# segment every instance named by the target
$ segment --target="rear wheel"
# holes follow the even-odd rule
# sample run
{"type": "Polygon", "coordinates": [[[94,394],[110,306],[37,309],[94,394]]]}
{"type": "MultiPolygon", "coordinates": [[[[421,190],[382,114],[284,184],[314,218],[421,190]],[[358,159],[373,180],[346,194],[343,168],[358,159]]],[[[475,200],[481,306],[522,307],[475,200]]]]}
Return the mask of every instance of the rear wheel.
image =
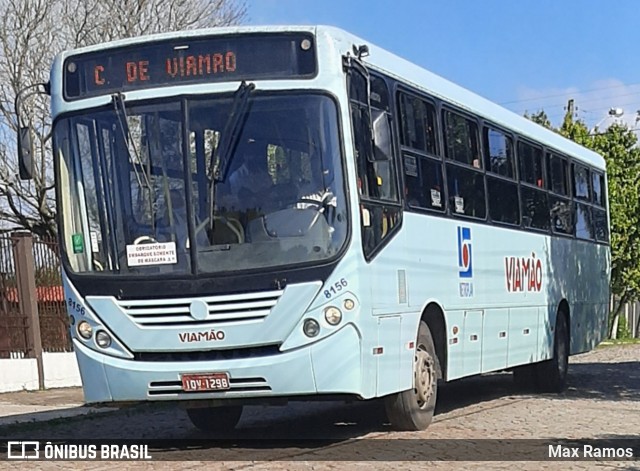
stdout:
{"type": "Polygon", "coordinates": [[[208,432],[223,432],[233,430],[240,420],[243,408],[242,406],[228,406],[224,407],[190,408],[186,410],[188,416],[194,426],[203,431],[208,432]]]}
{"type": "Polygon", "coordinates": [[[394,428],[398,430],[412,431],[425,430],[429,425],[433,418],[437,395],[437,383],[439,374],[439,365],[431,333],[426,323],[421,321],[419,327],[414,358],[414,385],[413,389],[391,395],[385,398],[385,406],[388,418],[394,428]]]}
{"type": "Polygon", "coordinates": [[[555,329],[554,340],[553,358],[537,364],[536,367],[537,384],[539,389],[544,392],[560,392],[565,389],[568,370],[569,344],[570,340],[567,316],[563,311],[559,311],[557,317],[555,329]]]}

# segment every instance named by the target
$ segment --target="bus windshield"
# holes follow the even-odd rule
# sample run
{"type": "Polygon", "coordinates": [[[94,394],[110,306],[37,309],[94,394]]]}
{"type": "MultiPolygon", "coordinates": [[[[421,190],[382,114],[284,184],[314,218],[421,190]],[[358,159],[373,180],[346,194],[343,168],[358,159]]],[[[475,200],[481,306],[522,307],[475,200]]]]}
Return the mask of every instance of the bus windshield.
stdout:
{"type": "Polygon", "coordinates": [[[306,93],[253,94],[230,130],[228,124],[234,98],[226,95],[147,103],[131,103],[114,99],[114,106],[58,119],[54,128],[54,148],[59,177],[59,197],[63,246],[70,269],[75,273],[91,272],[134,275],[215,273],[292,265],[325,260],[336,255],[345,243],[347,231],[347,216],[336,104],[326,95],[306,93]],[[216,148],[231,139],[232,145],[221,153],[216,148]],[[224,160],[224,172],[219,171],[221,155],[224,160]]]}

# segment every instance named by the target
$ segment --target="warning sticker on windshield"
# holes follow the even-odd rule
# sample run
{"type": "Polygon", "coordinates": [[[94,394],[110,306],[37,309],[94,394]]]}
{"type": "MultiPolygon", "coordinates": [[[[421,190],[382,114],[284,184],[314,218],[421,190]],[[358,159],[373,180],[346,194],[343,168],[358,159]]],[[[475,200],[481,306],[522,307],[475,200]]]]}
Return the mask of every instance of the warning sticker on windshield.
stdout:
{"type": "Polygon", "coordinates": [[[177,259],[176,246],[175,242],[168,242],[166,243],[158,243],[131,245],[126,245],[127,257],[127,264],[129,267],[134,266],[157,265],[166,264],[173,264],[177,263],[177,259]]]}

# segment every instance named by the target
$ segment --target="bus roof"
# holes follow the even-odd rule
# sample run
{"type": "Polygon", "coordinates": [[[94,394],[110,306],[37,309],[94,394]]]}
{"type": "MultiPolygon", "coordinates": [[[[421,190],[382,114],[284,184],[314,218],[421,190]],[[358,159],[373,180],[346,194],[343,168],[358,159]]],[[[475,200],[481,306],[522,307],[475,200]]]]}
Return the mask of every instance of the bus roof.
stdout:
{"type": "Polygon", "coordinates": [[[365,40],[339,29],[327,26],[318,27],[318,36],[322,30],[326,30],[328,34],[357,45],[366,44],[369,48],[369,55],[364,60],[367,64],[395,78],[427,93],[471,112],[497,125],[504,127],[558,151],[590,164],[598,168],[604,169],[605,161],[601,155],[574,142],[554,132],[487,99],[387,51],[365,40]]]}
{"type": "Polygon", "coordinates": [[[605,168],[604,159],[600,155],[501,106],[487,99],[391,53],[365,40],[343,30],[332,26],[286,25],[281,26],[240,26],[170,32],[124,39],[63,52],[56,58],[56,62],[62,61],[69,55],[84,53],[166,39],[218,35],[229,35],[239,33],[278,32],[308,32],[316,34],[318,41],[333,41],[341,54],[352,51],[352,46],[366,44],[369,48],[369,56],[364,59],[365,63],[395,78],[427,93],[475,114],[487,120],[547,146],[557,151],[600,168],[605,168]]]}

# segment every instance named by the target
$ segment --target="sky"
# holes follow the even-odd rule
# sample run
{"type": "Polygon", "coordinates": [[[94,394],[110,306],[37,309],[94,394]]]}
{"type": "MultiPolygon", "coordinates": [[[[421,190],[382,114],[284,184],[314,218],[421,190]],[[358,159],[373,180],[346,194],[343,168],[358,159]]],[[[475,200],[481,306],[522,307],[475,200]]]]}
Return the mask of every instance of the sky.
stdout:
{"type": "Polygon", "coordinates": [[[543,108],[555,126],[561,123],[569,98],[574,99],[577,116],[591,127],[598,125],[602,129],[616,120],[623,120],[633,128],[640,127],[640,121],[636,124],[640,100],[640,0],[599,1],[593,0],[295,0],[247,0],[248,24],[326,24],[342,28],[475,92],[519,114],[537,112],[543,108]],[[621,118],[610,117],[610,108],[620,108],[624,113],[621,118]]]}

